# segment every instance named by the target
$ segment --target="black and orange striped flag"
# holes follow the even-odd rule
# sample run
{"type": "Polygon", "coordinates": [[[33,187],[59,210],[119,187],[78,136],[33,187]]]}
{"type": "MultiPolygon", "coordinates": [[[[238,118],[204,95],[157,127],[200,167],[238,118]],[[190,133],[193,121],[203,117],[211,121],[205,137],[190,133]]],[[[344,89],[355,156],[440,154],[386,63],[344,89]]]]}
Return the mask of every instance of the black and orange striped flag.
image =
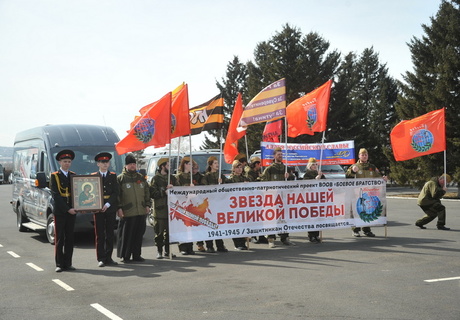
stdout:
{"type": "Polygon", "coordinates": [[[224,116],[224,100],[221,94],[220,94],[206,102],[189,110],[190,118],[190,126],[192,135],[199,134],[204,131],[219,129],[222,127],[224,116]]]}

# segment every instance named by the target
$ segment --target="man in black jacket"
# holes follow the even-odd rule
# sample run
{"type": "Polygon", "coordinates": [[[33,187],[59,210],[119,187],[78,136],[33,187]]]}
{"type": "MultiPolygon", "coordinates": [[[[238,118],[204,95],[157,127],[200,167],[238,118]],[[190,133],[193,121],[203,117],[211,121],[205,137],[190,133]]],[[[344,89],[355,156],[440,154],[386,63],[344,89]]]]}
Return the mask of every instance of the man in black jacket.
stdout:
{"type": "Polygon", "coordinates": [[[72,200],[71,175],[75,175],[75,173],[69,170],[73,159],[76,157],[72,150],[62,150],[55,156],[60,165],[60,169],[52,173],[50,179],[50,188],[54,202],[55,245],[55,252],[56,272],[61,272],[64,270],[76,270],[72,265],[72,259],[74,243],[74,226],[77,213],[73,207],[72,200]]]}
{"type": "Polygon", "coordinates": [[[99,175],[102,179],[102,183],[104,204],[102,210],[94,213],[94,217],[96,252],[99,267],[103,267],[110,264],[114,265],[118,264],[112,259],[112,255],[114,243],[114,231],[116,220],[116,214],[118,207],[118,202],[119,188],[116,173],[108,171],[112,154],[105,152],[101,152],[95,156],[95,160],[99,168],[98,172],[93,173],[93,175],[99,175]]]}

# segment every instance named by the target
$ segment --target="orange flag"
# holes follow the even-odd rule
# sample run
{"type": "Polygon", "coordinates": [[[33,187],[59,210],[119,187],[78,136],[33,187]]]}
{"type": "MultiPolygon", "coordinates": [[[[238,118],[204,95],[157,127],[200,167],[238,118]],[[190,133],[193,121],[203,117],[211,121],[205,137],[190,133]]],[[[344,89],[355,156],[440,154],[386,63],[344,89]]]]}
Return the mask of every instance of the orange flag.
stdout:
{"type": "Polygon", "coordinates": [[[129,152],[141,150],[149,146],[162,147],[170,142],[171,120],[171,91],[159,100],[140,109],[145,111],[142,116],[137,117],[137,122],[132,122],[128,135],[115,145],[118,154],[123,154],[129,152]]]}
{"type": "Polygon", "coordinates": [[[307,134],[312,135],[316,132],[321,132],[326,131],[328,110],[332,83],[331,79],[318,88],[298,99],[297,99],[287,106],[286,111],[286,117],[288,124],[288,137],[296,137],[303,134],[307,134]]]}
{"type": "Polygon", "coordinates": [[[182,84],[172,92],[171,117],[171,139],[174,138],[189,135],[190,133],[189,107],[188,90],[188,84],[182,84]]]}
{"type": "Polygon", "coordinates": [[[402,121],[394,127],[390,134],[391,144],[396,161],[402,161],[425,155],[443,151],[446,150],[445,125],[445,109],[443,108],[438,110],[433,111],[411,120],[406,120],[402,121]]]}
{"type": "Polygon", "coordinates": [[[245,135],[246,131],[238,132],[237,127],[241,118],[243,112],[242,99],[241,93],[238,93],[237,99],[235,103],[231,121],[230,122],[226,139],[224,147],[224,155],[226,163],[232,163],[235,157],[238,153],[238,139],[242,138],[245,135]]]}

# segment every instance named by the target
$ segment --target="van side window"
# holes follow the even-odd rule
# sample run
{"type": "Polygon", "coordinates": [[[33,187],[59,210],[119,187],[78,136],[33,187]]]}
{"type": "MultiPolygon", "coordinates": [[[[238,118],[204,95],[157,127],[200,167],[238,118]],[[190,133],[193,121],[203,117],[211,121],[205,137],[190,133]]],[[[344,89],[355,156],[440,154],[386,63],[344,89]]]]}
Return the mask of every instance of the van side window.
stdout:
{"type": "Polygon", "coordinates": [[[41,158],[40,171],[42,171],[44,172],[46,177],[48,178],[50,175],[50,165],[48,159],[47,153],[42,151],[41,154],[41,158]]]}
{"type": "Polygon", "coordinates": [[[38,161],[38,155],[37,153],[33,153],[31,157],[30,177],[31,179],[35,179],[36,177],[38,161]]]}

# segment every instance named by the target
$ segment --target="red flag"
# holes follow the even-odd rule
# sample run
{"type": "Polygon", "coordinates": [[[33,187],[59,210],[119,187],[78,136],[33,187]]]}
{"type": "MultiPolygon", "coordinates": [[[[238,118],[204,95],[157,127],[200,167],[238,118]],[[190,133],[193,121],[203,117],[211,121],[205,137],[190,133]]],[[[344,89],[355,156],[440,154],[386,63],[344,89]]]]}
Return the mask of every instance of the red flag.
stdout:
{"type": "Polygon", "coordinates": [[[445,125],[445,109],[443,108],[438,110],[433,111],[411,120],[406,120],[402,121],[394,127],[390,134],[391,143],[395,159],[398,161],[408,160],[413,158],[446,150],[445,125]]]}
{"type": "Polygon", "coordinates": [[[242,99],[241,93],[238,93],[238,96],[234,108],[231,120],[229,126],[227,135],[224,147],[224,155],[226,163],[232,163],[235,157],[238,153],[238,139],[242,138],[245,135],[246,131],[239,132],[236,130],[240,120],[243,112],[242,99]]]}
{"type": "Polygon", "coordinates": [[[172,92],[171,117],[171,139],[174,138],[184,136],[190,134],[189,105],[188,94],[188,84],[182,84],[172,92]]]}
{"type": "Polygon", "coordinates": [[[316,132],[322,132],[326,130],[328,110],[329,103],[332,83],[331,79],[318,88],[291,103],[286,110],[286,117],[288,124],[288,137],[296,137],[302,134],[307,134],[312,135],[316,132]]]}
{"type": "Polygon", "coordinates": [[[279,142],[279,137],[282,133],[282,119],[278,119],[273,121],[267,122],[263,132],[262,139],[265,142],[279,142]]]}
{"type": "Polygon", "coordinates": [[[117,151],[120,155],[125,153],[144,149],[149,146],[162,147],[170,142],[171,115],[171,92],[170,92],[159,100],[142,108],[141,110],[146,110],[142,116],[138,118],[137,123],[131,123],[132,127],[129,131],[127,136],[117,143],[115,147],[117,151]]]}

